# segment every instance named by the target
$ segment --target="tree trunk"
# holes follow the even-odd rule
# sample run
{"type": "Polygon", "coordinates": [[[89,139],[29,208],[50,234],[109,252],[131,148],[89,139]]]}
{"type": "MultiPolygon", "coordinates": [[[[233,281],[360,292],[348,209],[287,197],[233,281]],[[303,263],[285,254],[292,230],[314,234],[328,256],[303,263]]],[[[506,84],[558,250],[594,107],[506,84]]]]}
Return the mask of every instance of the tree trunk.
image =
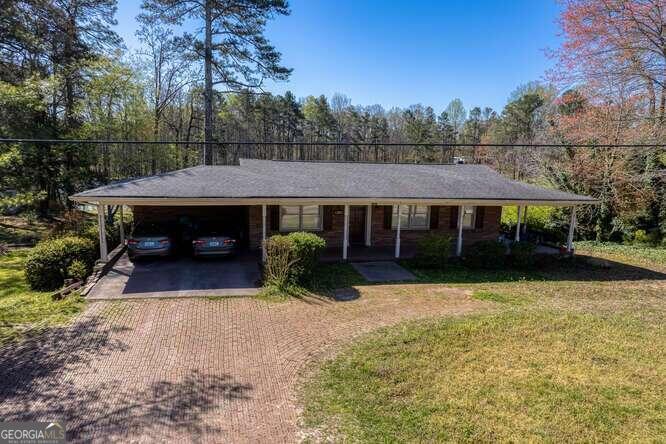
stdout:
{"type": "MultiPolygon", "coordinates": [[[[65,74],[64,78],[65,88],[65,130],[70,136],[75,125],[74,113],[75,103],[74,79],[73,78],[75,69],[73,65],[74,53],[73,55],[72,43],[76,36],[76,21],[71,17],[68,23],[67,35],[64,48],[65,74]]],[[[74,193],[74,188],[72,180],[72,176],[74,167],[74,160],[73,147],[69,145],[64,145],[64,166],[63,189],[66,196],[69,196],[74,193]]],[[[65,199],[65,204],[68,209],[73,208],[73,203],[70,199],[65,199]]]]}
{"type": "Polygon", "coordinates": [[[204,164],[212,164],[212,153],[211,146],[207,145],[212,139],[213,130],[212,126],[213,122],[213,112],[212,108],[213,102],[212,59],[212,0],[205,0],[205,31],[204,54],[205,83],[204,90],[204,164]]]}
{"type": "MultiPolygon", "coordinates": [[[[666,108],[666,88],[662,88],[660,96],[659,117],[659,123],[663,123],[665,118],[666,108]]],[[[661,134],[658,134],[657,137],[661,137],[661,134]]],[[[661,127],[661,125],[658,126],[661,127]]]]}
{"type": "MultiPolygon", "coordinates": [[[[153,138],[154,142],[159,140],[159,132],[160,112],[156,102],[156,106],[154,116],[153,138]]],[[[157,173],[157,150],[158,144],[151,144],[151,174],[154,175],[157,173]]]]}

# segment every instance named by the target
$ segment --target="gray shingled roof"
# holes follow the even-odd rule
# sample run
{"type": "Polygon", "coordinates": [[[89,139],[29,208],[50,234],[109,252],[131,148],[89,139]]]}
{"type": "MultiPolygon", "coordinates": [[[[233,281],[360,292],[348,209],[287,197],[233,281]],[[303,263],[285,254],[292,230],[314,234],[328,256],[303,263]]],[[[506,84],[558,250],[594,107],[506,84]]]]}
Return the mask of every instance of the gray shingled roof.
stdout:
{"type": "Polygon", "coordinates": [[[535,186],[511,180],[502,176],[487,166],[467,164],[461,165],[437,165],[274,161],[242,159],[239,166],[200,166],[105,186],[83,192],[72,196],[77,201],[93,201],[98,198],[328,198],[409,199],[441,199],[535,201],[559,201],[587,203],[595,202],[593,198],[535,186]]]}

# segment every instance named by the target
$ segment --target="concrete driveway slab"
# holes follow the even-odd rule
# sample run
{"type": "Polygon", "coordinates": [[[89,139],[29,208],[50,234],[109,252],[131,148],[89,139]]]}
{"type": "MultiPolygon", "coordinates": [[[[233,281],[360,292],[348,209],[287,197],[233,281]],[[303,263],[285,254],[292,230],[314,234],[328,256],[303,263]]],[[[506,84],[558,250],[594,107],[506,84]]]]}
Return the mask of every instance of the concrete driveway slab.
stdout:
{"type": "Polygon", "coordinates": [[[376,283],[410,281],[416,280],[416,277],[410,272],[396,263],[388,261],[378,261],[376,262],[360,262],[351,264],[367,281],[376,283]]]}
{"type": "Polygon", "coordinates": [[[257,257],[250,255],[242,255],[232,258],[195,260],[190,258],[166,258],[144,259],[135,263],[130,262],[125,253],[109,272],[97,283],[88,296],[88,300],[109,300],[147,298],[189,297],[210,296],[230,296],[253,295],[257,293],[260,274],[257,257]]]}

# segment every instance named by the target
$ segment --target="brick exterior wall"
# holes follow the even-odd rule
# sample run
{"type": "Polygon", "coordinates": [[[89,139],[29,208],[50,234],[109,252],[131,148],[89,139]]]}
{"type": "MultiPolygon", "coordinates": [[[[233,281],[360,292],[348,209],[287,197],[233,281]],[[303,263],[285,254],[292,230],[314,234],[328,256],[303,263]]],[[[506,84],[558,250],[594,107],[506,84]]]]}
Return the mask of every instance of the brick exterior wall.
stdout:
{"type": "Polygon", "coordinates": [[[132,209],[135,221],[158,222],[166,222],[177,221],[180,216],[187,216],[194,219],[207,220],[222,220],[236,217],[245,212],[244,206],[133,206],[132,209]]]}
{"type": "MultiPolygon", "coordinates": [[[[482,228],[463,230],[463,244],[468,245],[481,240],[491,240],[499,237],[500,229],[501,207],[490,206],[485,208],[482,228]]],[[[420,238],[428,233],[433,232],[450,235],[454,238],[457,237],[457,229],[450,227],[451,207],[439,206],[430,210],[439,212],[439,221],[437,229],[429,230],[409,230],[401,229],[401,244],[405,246],[415,245],[420,238]]],[[[395,241],[395,229],[384,229],[384,206],[373,206],[372,215],[372,246],[393,246],[395,241]]],[[[333,206],[332,215],[332,229],[316,232],[327,241],[327,245],[331,247],[342,247],[342,243],[344,219],[344,206],[333,206]]],[[[251,248],[260,248],[262,224],[261,217],[261,206],[251,206],[249,212],[249,236],[251,248]]],[[[267,220],[267,236],[278,233],[271,230],[271,211],[268,211],[267,220]]]]}
{"type": "MultiPolygon", "coordinates": [[[[249,241],[249,247],[253,249],[260,249],[262,233],[261,205],[248,206],[250,207],[234,206],[133,206],[134,221],[157,222],[176,222],[180,216],[187,216],[195,220],[231,220],[238,225],[240,231],[249,241]],[[247,219],[247,230],[242,228],[247,219]]],[[[482,227],[478,229],[463,230],[463,244],[468,245],[480,240],[497,239],[500,229],[501,207],[490,206],[486,207],[482,227]]],[[[413,230],[401,229],[401,244],[405,246],[414,246],[418,239],[430,232],[448,234],[455,238],[458,230],[450,227],[451,207],[437,206],[430,209],[439,213],[439,221],[437,229],[419,230],[413,230]]],[[[384,206],[372,206],[372,246],[393,246],[395,242],[395,229],[384,229],[384,206]]],[[[328,246],[341,248],[342,244],[344,220],[344,207],[341,205],[330,208],[331,218],[330,229],[316,232],[326,240],[328,246]]],[[[271,207],[268,207],[267,222],[267,237],[279,232],[271,229],[271,207]]]]}

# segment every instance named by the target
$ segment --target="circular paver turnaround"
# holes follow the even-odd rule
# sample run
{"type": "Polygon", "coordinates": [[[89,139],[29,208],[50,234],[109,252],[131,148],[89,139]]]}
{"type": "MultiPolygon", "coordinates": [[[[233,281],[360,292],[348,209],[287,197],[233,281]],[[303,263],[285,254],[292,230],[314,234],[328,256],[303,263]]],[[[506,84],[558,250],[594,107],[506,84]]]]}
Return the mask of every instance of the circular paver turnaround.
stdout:
{"type": "Polygon", "coordinates": [[[4,420],[64,420],[72,441],[99,441],[163,442],[176,440],[214,442],[297,442],[299,437],[298,422],[299,410],[295,390],[307,364],[335,353],[336,348],[357,336],[379,327],[410,319],[466,313],[485,306],[461,290],[432,286],[402,285],[362,287],[356,300],[340,302],[316,298],[279,303],[271,303],[251,298],[208,299],[204,298],[93,303],[70,325],[29,341],[2,349],[2,365],[0,369],[0,417],[4,420]]]}

